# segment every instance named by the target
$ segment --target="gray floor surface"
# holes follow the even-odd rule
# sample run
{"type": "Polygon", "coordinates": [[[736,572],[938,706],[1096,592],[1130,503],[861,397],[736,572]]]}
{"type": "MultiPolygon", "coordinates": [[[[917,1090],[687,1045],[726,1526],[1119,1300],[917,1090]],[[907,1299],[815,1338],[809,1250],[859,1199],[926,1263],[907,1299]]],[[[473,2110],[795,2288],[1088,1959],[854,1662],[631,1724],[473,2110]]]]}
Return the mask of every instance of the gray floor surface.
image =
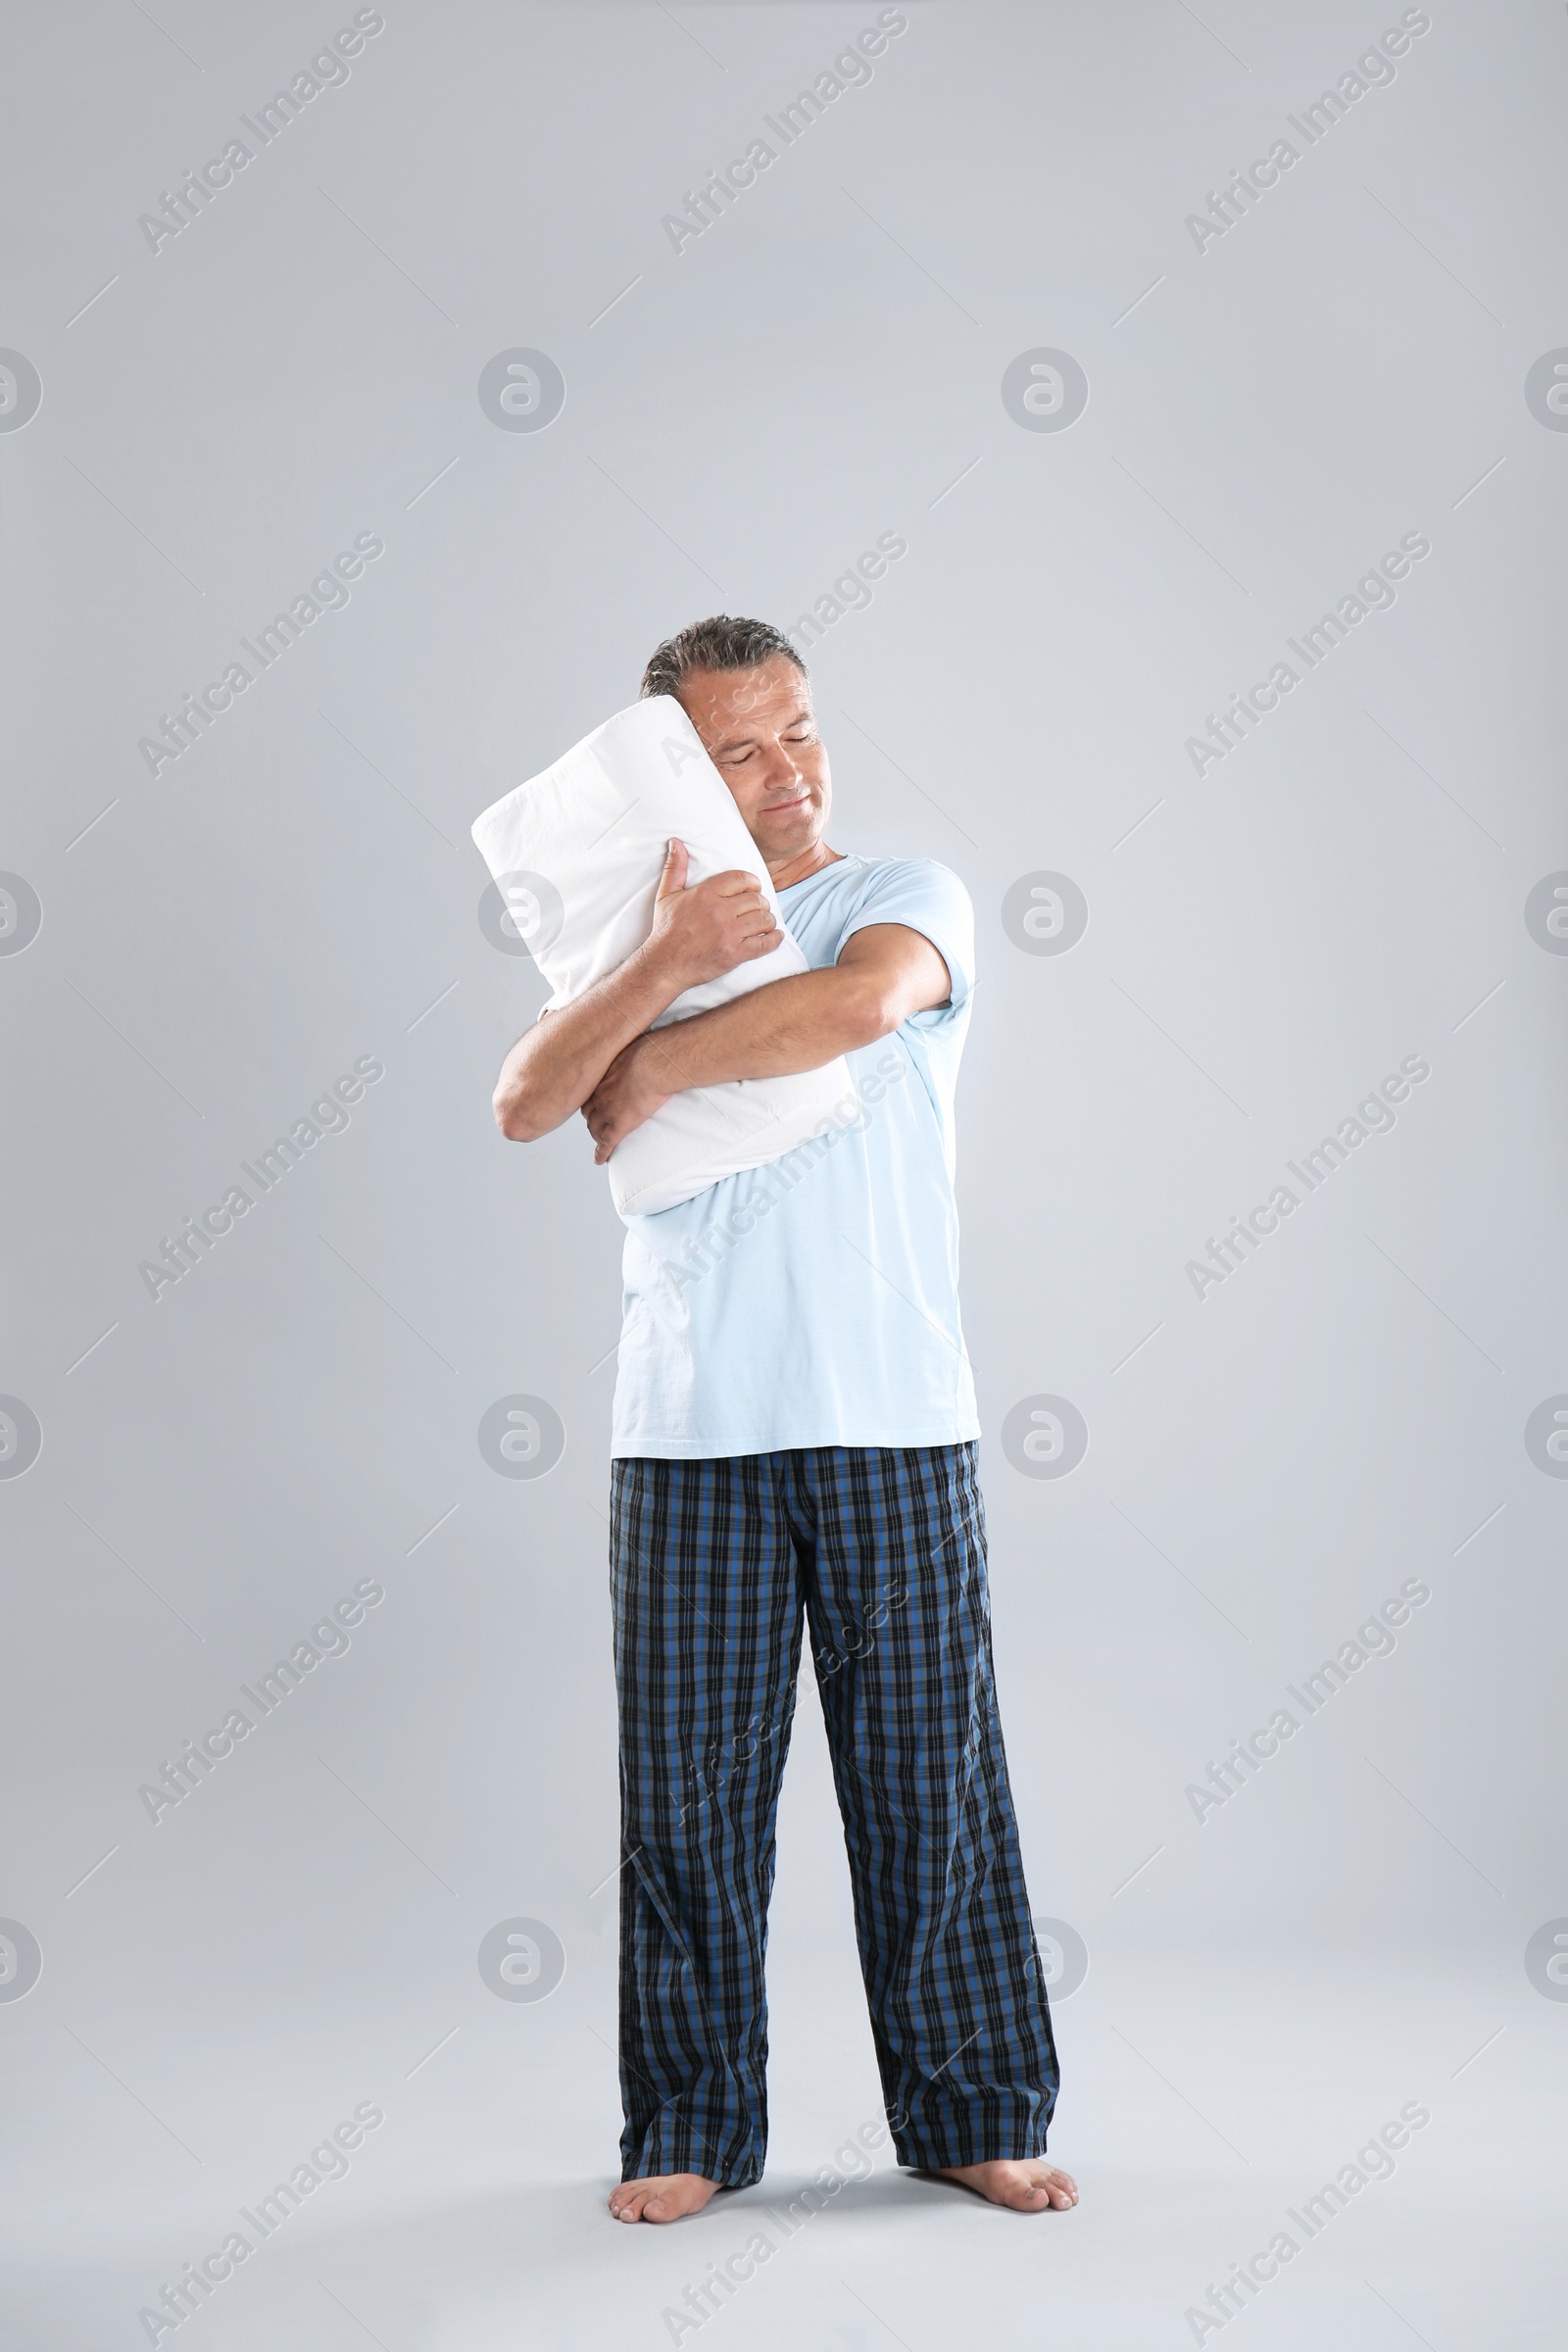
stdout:
{"type": "Polygon", "coordinates": [[[777,1952],[773,1969],[772,2149],[764,2182],[673,2229],[618,2227],[603,2209],[614,2174],[613,1953],[608,1935],[545,2003],[520,2005],[454,1994],[457,2031],[427,2059],[427,2003],[343,1988],[333,2031],[256,2006],[246,2028],[98,2013],[93,2045],[43,2016],[12,2037],[10,2230],[13,2240],[7,2352],[102,2352],[150,2340],[138,2312],[238,2228],[255,2250],[189,2319],[156,2336],[220,2352],[336,2352],[375,2341],[389,2352],[476,2352],[691,2344],[917,2352],[985,2341],[1126,2352],[1230,2337],[1260,2352],[1558,2348],[1563,2341],[1563,2005],[1542,2001],[1519,1969],[1464,1970],[1413,1954],[1123,1949],[1058,2009],[1064,2083],[1052,2151],[1079,2177],[1083,2202],[1067,2216],[1014,2217],[854,2150],[881,2106],[853,1960],[839,1950],[777,1952]],[[311,2082],[320,2137],[362,2099],[385,2111],[350,2163],[262,2241],[241,2217],[308,2153],[311,2082]],[[1301,2210],[1406,2104],[1431,2114],[1393,2162],[1308,2237],[1301,2210]],[[1212,2326],[1208,2293],[1285,2230],[1298,2250],[1241,2311],[1212,2326]],[[725,2298],[702,2286],[760,2231],[771,2250],[725,2298]],[[824,2170],[840,2184],[811,2211],[801,2191],[824,2170]]]}

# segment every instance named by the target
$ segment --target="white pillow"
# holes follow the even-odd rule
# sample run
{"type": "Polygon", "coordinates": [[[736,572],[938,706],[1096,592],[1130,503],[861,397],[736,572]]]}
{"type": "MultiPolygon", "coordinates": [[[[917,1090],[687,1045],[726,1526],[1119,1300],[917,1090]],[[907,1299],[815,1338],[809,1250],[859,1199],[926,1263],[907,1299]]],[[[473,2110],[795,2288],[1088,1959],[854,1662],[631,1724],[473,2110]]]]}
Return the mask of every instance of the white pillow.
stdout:
{"type": "MultiPolygon", "coordinates": [[[[690,854],[689,886],[722,870],[744,869],[757,876],[785,935],[774,951],[683,993],[654,1026],[663,1026],[809,967],[783,921],[764,862],[678,700],[662,695],[644,699],[604,723],[545,770],[485,810],[471,830],[515,926],[554,992],[547,1010],[566,1004],[625,959],[651,933],[655,898],[671,837],[683,840],[690,854]]],[[[842,1057],[810,1072],[684,1090],[621,1142],[608,1163],[614,1205],[622,1215],[655,1213],[685,1201],[727,1176],[759,1167],[856,1114],[855,1085],[842,1057]]]]}

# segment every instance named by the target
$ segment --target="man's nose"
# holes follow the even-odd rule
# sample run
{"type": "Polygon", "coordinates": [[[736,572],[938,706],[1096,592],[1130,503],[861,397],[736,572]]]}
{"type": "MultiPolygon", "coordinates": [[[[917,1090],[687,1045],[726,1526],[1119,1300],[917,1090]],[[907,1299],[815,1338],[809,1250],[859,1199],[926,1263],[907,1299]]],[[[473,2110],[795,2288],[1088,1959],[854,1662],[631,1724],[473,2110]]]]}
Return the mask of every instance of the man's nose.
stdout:
{"type": "Polygon", "coordinates": [[[767,749],[767,771],[770,779],[802,780],[803,771],[796,760],[790,748],[781,741],[775,740],[767,749]]]}

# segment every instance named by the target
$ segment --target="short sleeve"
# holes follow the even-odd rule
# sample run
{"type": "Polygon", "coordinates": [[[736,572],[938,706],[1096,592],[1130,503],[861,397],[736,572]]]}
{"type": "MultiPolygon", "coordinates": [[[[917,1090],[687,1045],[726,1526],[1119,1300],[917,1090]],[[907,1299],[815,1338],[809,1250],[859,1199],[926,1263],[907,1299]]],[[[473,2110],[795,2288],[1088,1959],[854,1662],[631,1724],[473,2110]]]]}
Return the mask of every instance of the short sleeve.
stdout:
{"type": "Polygon", "coordinates": [[[858,931],[883,923],[902,923],[925,936],[945,958],[953,990],[949,1004],[911,1016],[922,1027],[936,1027],[955,1019],[967,1005],[974,984],[974,921],[972,904],[965,886],[953,871],[932,859],[892,861],[878,866],[845,929],[841,945],[858,931]]]}

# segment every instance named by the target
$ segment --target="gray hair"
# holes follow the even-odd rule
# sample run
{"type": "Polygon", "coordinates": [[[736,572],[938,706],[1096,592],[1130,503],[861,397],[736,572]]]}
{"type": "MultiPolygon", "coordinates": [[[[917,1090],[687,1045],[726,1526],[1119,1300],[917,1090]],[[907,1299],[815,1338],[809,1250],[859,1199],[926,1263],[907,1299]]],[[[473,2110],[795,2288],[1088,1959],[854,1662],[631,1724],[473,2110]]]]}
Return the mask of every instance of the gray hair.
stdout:
{"type": "Polygon", "coordinates": [[[677,696],[688,675],[695,670],[733,671],[756,667],[782,656],[807,676],[806,665],[788,638],[771,624],[757,619],[718,615],[695,622],[661,644],[647,662],[640,689],[640,698],[663,694],[677,696]]]}

